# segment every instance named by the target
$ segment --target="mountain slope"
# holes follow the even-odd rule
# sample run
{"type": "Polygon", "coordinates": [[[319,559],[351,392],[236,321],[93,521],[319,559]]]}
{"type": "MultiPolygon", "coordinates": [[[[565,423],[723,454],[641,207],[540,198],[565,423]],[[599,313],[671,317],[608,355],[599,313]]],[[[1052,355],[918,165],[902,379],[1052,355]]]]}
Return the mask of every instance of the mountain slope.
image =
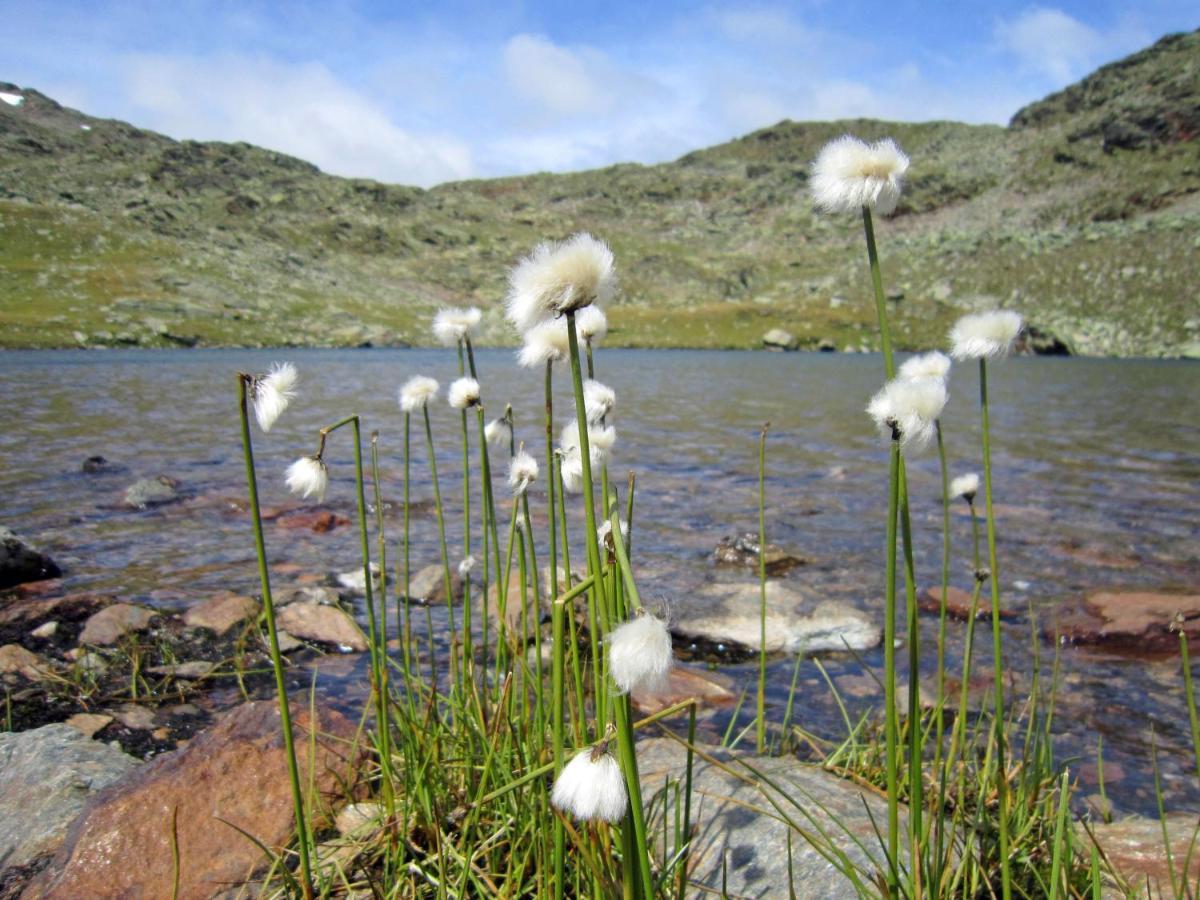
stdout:
{"type": "Polygon", "coordinates": [[[0,101],[0,340],[3,346],[72,346],[80,344],[329,344],[427,342],[428,317],[442,303],[473,303],[485,308],[485,340],[513,343],[499,311],[508,266],[537,241],[585,228],[609,240],[617,254],[624,293],[612,312],[612,342],[638,346],[755,346],[770,327],[788,328],[808,347],[874,348],[873,319],[858,222],[815,215],[805,192],[809,163],[826,140],[848,131],[866,138],[893,136],[914,160],[899,213],[877,229],[901,347],[940,345],[949,323],[964,310],[1002,303],[1021,309],[1038,329],[1078,353],[1168,355],[1196,351],[1200,330],[1195,291],[1200,217],[1200,31],[1169,38],[1017,113],[1009,127],[865,121],[780,124],[660,166],[621,165],[588,172],[462,182],[424,190],[325,175],[306,162],[244,144],[183,142],[63,108],[36,91],[0,84],[20,105],[0,101]]]}

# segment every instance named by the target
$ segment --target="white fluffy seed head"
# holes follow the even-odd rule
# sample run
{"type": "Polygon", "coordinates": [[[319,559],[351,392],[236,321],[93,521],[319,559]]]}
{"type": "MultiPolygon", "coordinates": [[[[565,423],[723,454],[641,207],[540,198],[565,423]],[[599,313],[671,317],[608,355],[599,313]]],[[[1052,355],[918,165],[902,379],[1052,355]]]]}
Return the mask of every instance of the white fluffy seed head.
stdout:
{"type": "Polygon", "coordinates": [[[400,389],[399,396],[399,403],[404,412],[409,413],[421,410],[436,396],[439,386],[437,381],[430,377],[417,375],[407,380],[400,389]]]}
{"type": "Polygon", "coordinates": [[[286,471],[286,483],[289,490],[293,493],[306,498],[313,496],[321,503],[324,499],[328,483],[328,474],[326,465],[321,459],[311,456],[304,456],[292,463],[286,471]]]}
{"type": "Polygon", "coordinates": [[[870,144],[850,135],[845,135],[826,144],[814,161],[810,186],[816,207],[828,212],[856,212],[868,206],[886,217],[894,211],[901,193],[903,178],[909,165],[909,159],[890,138],[870,144]]]}
{"type": "Polygon", "coordinates": [[[586,380],[583,385],[583,392],[586,418],[591,425],[599,422],[611,412],[616,402],[615,392],[609,387],[595,380],[586,380]]]}
{"type": "Polygon", "coordinates": [[[576,315],[576,323],[577,335],[579,339],[594,346],[600,344],[606,338],[608,327],[606,313],[597,306],[593,304],[580,309],[576,315]]]}
{"type": "MultiPolygon", "coordinates": [[[[598,540],[601,546],[605,546],[612,534],[612,528],[610,520],[605,520],[597,527],[597,534],[598,540]]],[[[618,534],[622,539],[629,534],[629,530],[627,521],[623,519],[618,519],[618,534]]]]}
{"type": "Polygon", "coordinates": [[[936,421],[945,407],[947,396],[945,383],[941,378],[896,378],[886,384],[870,401],[867,411],[884,437],[890,440],[894,431],[899,433],[901,447],[907,451],[924,449],[936,433],[936,421]]]}
{"type": "Polygon", "coordinates": [[[524,342],[518,354],[518,365],[528,368],[543,366],[548,362],[557,362],[569,358],[569,340],[565,319],[553,319],[536,324],[524,333],[524,342]]]}
{"type": "Polygon", "coordinates": [[[1011,311],[998,310],[990,312],[971,314],[961,317],[950,330],[951,353],[955,359],[999,358],[1009,355],[1022,327],[1021,315],[1011,311]]]}
{"type": "Polygon", "coordinates": [[[506,315],[519,332],[524,333],[543,320],[593,304],[603,307],[616,292],[616,279],[612,252],[605,244],[586,233],[579,233],[561,242],[548,242],[540,244],[514,267],[509,276],[509,290],[506,300],[506,315]]]}
{"type": "Polygon", "coordinates": [[[663,686],[673,662],[671,638],[665,622],[651,614],[643,612],[615,629],[607,636],[609,668],[615,685],[621,694],[640,689],[657,690],[663,686]]]}
{"type": "MultiPolygon", "coordinates": [[[[603,463],[607,458],[616,440],[616,431],[614,427],[596,424],[588,427],[587,431],[591,462],[594,466],[603,463]]],[[[578,426],[576,422],[572,421],[563,426],[560,436],[560,447],[564,454],[568,454],[579,449],[580,443],[578,426]]]]}
{"type": "Polygon", "coordinates": [[[473,555],[469,555],[459,562],[457,570],[459,577],[465,579],[475,567],[477,561],[473,555]]]}
{"type": "Polygon", "coordinates": [[[581,820],[601,820],[615,824],[624,817],[628,802],[625,782],[619,764],[605,746],[597,748],[588,748],[576,754],[564,768],[555,781],[551,795],[551,802],[556,808],[581,820]]]}
{"type": "Polygon", "coordinates": [[[932,351],[927,353],[911,357],[900,366],[897,375],[902,378],[912,379],[919,378],[934,378],[947,379],[951,365],[951,359],[939,351],[932,351]]]}
{"type": "Polygon", "coordinates": [[[478,403],[480,399],[480,387],[477,380],[468,376],[458,378],[452,382],[448,390],[448,402],[451,407],[457,409],[465,409],[478,403]]]}
{"type": "Polygon", "coordinates": [[[471,307],[467,308],[443,308],[435,316],[432,324],[432,328],[435,338],[447,346],[455,346],[461,341],[470,336],[472,331],[480,322],[482,314],[478,308],[471,307]]]}
{"type": "Polygon", "coordinates": [[[977,473],[968,473],[951,479],[949,487],[950,498],[963,497],[969,502],[973,502],[974,497],[978,491],[980,483],[980,479],[977,473]]]}
{"type": "Polygon", "coordinates": [[[508,477],[508,483],[514,495],[522,495],[537,478],[539,473],[539,467],[537,461],[527,451],[521,450],[511,459],[508,477]]]}
{"type": "Polygon", "coordinates": [[[489,445],[499,448],[509,447],[512,437],[512,426],[507,418],[499,418],[488,422],[485,428],[485,438],[489,445]]]}
{"type": "Polygon", "coordinates": [[[298,379],[298,374],[294,365],[286,362],[273,364],[271,370],[265,375],[256,376],[251,382],[250,390],[256,419],[263,432],[269,432],[274,423],[295,396],[298,379]]]}

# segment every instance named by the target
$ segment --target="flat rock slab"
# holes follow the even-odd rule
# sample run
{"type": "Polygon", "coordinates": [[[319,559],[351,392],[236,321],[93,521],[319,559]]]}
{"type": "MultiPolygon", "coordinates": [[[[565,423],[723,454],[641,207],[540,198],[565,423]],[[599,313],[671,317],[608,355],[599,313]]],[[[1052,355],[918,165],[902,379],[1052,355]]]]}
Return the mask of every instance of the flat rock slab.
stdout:
{"type": "Polygon", "coordinates": [[[106,607],[93,615],[87,621],[79,637],[79,645],[89,645],[102,646],[114,644],[127,633],[145,629],[158,613],[154,610],[125,603],[117,603],[106,607]]]}
{"type": "MultiPolygon", "coordinates": [[[[948,617],[962,621],[967,621],[971,617],[972,603],[972,593],[951,585],[947,589],[946,608],[948,617]]],[[[933,586],[922,591],[918,597],[918,606],[921,611],[932,614],[940,614],[941,602],[941,586],[933,586]]],[[[991,618],[990,597],[986,591],[982,591],[975,612],[975,618],[991,618]]],[[[1001,620],[1010,621],[1018,618],[1017,612],[1002,606],[999,613],[1001,620]]]]}
{"type": "MultiPolygon", "coordinates": [[[[177,810],[181,898],[209,898],[249,877],[263,862],[262,852],[224,819],[276,851],[287,843],[295,828],[278,708],[274,702],[258,701],[234,709],[180,750],[168,753],[142,766],[92,799],[71,828],[54,862],[27,888],[25,898],[172,897],[171,823],[177,810]]],[[[342,796],[341,783],[350,778],[354,765],[349,749],[356,726],[334,710],[318,707],[317,722],[310,722],[307,697],[297,696],[291,704],[303,789],[315,788],[316,828],[332,820],[325,800],[342,796]],[[315,753],[308,759],[310,728],[318,734],[315,753]]]]}
{"type": "Polygon", "coordinates": [[[362,631],[348,614],[338,607],[306,603],[293,603],[280,610],[277,616],[277,626],[295,637],[332,644],[359,652],[368,650],[368,643],[362,631]]]}
{"type": "MultiPolygon", "coordinates": [[[[1186,883],[1195,884],[1200,874],[1200,856],[1195,851],[1193,844],[1199,823],[1194,815],[1168,815],[1165,821],[1141,817],[1134,817],[1109,823],[1097,822],[1090,825],[1096,841],[1113,868],[1133,887],[1138,897],[1171,898],[1175,896],[1172,886],[1172,871],[1167,861],[1163,833],[1164,823],[1169,839],[1176,883],[1183,876],[1184,860],[1189,860],[1186,883]]],[[[1086,859],[1090,857],[1091,839],[1084,828],[1076,824],[1076,848],[1086,859]]]]}
{"type": "Polygon", "coordinates": [[[57,564],[47,555],[39,551],[6,527],[0,526],[0,589],[11,587],[19,584],[60,577],[61,572],[57,564]]]}
{"type": "Polygon", "coordinates": [[[184,615],[184,623],[190,627],[202,627],[209,628],[217,634],[222,635],[236,625],[247,619],[257,615],[260,607],[257,601],[250,597],[227,592],[207,599],[187,609],[184,615]]]}
{"type": "Polygon", "coordinates": [[[1183,628],[1191,648],[1200,648],[1200,594],[1172,594],[1138,591],[1126,592],[1100,592],[1089,595],[1081,606],[1065,608],[1042,628],[1047,639],[1087,646],[1097,646],[1138,655],[1148,655],[1178,652],[1179,642],[1177,628],[1183,628]]]}
{"type": "Polygon", "coordinates": [[[0,734],[0,808],[4,813],[0,818],[0,870],[26,864],[38,857],[58,850],[70,826],[91,796],[139,765],[138,760],[106,744],[92,740],[68,724],[58,723],[25,732],[0,734]]]}
{"type": "MultiPolygon", "coordinates": [[[[842,601],[815,601],[796,590],[773,581],[767,583],[766,650],[770,652],[814,652],[871,649],[882,641],[882,629],[871,616],[842,601]]],[[[754,584],[713,584],[678,600],[672,608],[672,631],[685,637],[736,645],[756,651],[760,648],[760,585],[754,584]]]]}
{"type": "Polygon", "coordinates": [[[656,690],[638,689],[631,694],[633,705],[641,715],[652,715],[668,707],[692,698],[697,700],[701,711],[731,705],[737,698],[737,688],[733,679],[719,673],[677,664],[669,672],[665,685],[656,690]]]}
{"type": "MultiPolygon", "coordinates": [[[[723,881],[729,897],[789,897],[788,845],[790,837],[794,896],[815,900],[842,900],[857,894],[849,881],[797,831],[781,820],[779,809],[810,834],[822,829],[839,850],[868,872],[884,871],[887,859],[876,829],[887,829],[887,799],[816,767],[789,757],[775,758],[732,753],[711,745],[699,749],[741,774],[756,777],[734,760],[743,760],[786,793],[763,784],[748,784],[696,755],[693,773],[693,840],[688,881],[721,896],[723,881]]],[[[637,744],[639,773],[647,803],[668,776],[681,783],[686,773],[686,748],[670,738],[654,738],[637,744]]],[[[901,808],[901,833],[907,830],[907,810],[901,808]]],[[[674,822],[673,799],[665,821],[674,822]]],[[[652,846],[662,847],[661,833],[653,839],[652,846]]]]}
{"type": "Polygon", "coordinates": [[[31,681],[39,681],[53,672],[53,667],[45,660],[36,654],[17,644],[10,644],[0,647],[0,674],[16,673],[31,681]]]}

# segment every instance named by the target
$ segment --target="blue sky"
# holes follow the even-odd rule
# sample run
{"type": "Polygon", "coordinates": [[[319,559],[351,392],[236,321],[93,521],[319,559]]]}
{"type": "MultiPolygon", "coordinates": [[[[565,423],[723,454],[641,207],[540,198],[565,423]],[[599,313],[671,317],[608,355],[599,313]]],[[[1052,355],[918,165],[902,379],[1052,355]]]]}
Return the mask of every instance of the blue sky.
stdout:
{"type": "Polygon", "coordinates": [[[775,4],[610,0],[605,4],[508,2],[219,2],[215,0],[51,2],[0,0],[0,79],[31,87],[93,115],[118,118],[180,138],[243,140],[300,156],[333,173],[425,186],[452,179],[589,168],[622,161],[659,162],[788,118],[803,120],[859,117],[1004,123],[1019,107],[1169,33],[1200,27],[1195,1],[1149,0],[1132,5],[1105,2],[1053,4],[828,0],[775,4]]]}

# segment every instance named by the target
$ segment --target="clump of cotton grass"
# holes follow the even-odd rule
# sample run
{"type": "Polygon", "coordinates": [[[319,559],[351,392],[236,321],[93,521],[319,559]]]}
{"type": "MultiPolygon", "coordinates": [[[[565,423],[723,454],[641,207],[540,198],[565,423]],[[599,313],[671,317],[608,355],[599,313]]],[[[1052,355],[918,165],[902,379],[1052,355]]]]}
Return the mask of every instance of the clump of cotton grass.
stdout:
{"type": "Polygon", "coordinates": [[[641,689],[658,690],[664,685],[673,662],[671,638],[666,622],[641,608],[633,618],[614,629],[607,637],[609,669],[615,686],[621,694],[641,689]]]}
{"type": "Polygon", "coordinates": [[[939,351],[933,351],[911,357],[900,366],[898,372],[898,377],[908,379],[933,378],[946,379],[952,364],[950,358],[939,351]]]}
{"type": "Polygon", "coordinates": [[[298,378],[298,372],[292,363],[275,363],[267,374],[255,376],[248,384],[256,419],[263,432],[269,432],[274,423],[295,397],[298,378]]]}
{"type": "Polygon", "coordinates": [[[508,483],[515,497],[522,495],[537,478],[539,473],[539,467],[535,458],[522,449],[513,458],[510,463],[508,478],[508,483]]]}
{"type": "Polygon", "coordinates": [[[603,342],[607,334],[608,326],[606,313],[596,305],[589,305],[578,311],[576,318],[576,327],[578,338],[590,346],[595,346],[603,342]]]}
{"type": "Polygon", "coordinates": [[[1011,311],[997,310],[989,312],[969,314],[959,319],[952,328],[949,335],[953,357],[960,360],[974,359],[1003,358],[1011,353],[1015,341],[1023,325],[1021,315],[1011,311]]]}
{"type": "Polygon", "coordinates": [[[325,462],[318,456],[304,456],[292,463],[288,468],[286,474],[286,485],[291,492],[306,498],[313,496],[321,503],[324,499],[328,484],[328,472],[325,462]]]}
{"type": "Polygon", "coordinates": [[[903,179],[909,165],[909,159],[890,138],[870,144],[850,135],[845,135],[826,144],[813,164],[810,186],[816,207],[831,213],[856,212],[866,207],[886,216],[894,211],[901,194],[903,179]]]}
{"type": "Polygon", "coordinates": [[[559,362],[569,357],[569,338],[565,319],[558,319],[538,323],[525,332],[522,346],[518,353],[518,364],[525,368],[535,368],[546,364],[559,362]]]}
{"type": "Polygon", "coordinates": [[[478,308],[471,307],[467,308],[443,308],[435,315],[432,325],[433,334],[442,344],[452,347],[470,337],[473,330],[481,320],[482,314],[478,308]]]}
{"type": "Polygon", "coordinates": [[[452,382],[448,390],[448,403],[453,408],[463,410],[480,402],[480,386],[477,380],[468,376],[458,378],[452,382]]]}
{"type": "Polygon", "coordinates": [[[610,387],[594,380],[586,380],[583,385],[583,391],[586,417],[589,425],[597,424],[609,414],[615,405],[616,399],[615,393],[610,387]]]}
{"type": "Polygon", "coordinates": [[[557,777],[551,793],[551,802],[554,807],[583,821],[600,820],[615,824],[624,817],[628,803],[626,784],[619,764],[609,751],[608,738],[576,754],[557,777]]]}
{"type": "Polygon", "coordinates": [[[616,292],[616,280],[613,255],[607,245],[586,233],[579,233],[561,242],[545,242],[540,244],[510,272],[505,314],[519,332],[525,333],[540,322],[593,304],[603,307],[616,292]]]}
{"type": "Polygon", "coordinates": [[[975,473],[969,473],[955,477],[951,481],[949,487],[949,498],[963,497],[968,504],[972,504],[980,486],[980,476],[975,473]]]}
{"type": "Polygon", "coordinates": [[[436,397],[439,387],[438,382],[433,378],[417,375],[407,380],[399,390],[399,402],[403,411],[407,413],[415,412],[425,408],[430,401],[436,397]]]}
{"type": "Polygon", "coordinates": [[[921,378],[897,378],[890,381],[870,400],[867,411],[885,438],[899,441],[904,450],[919,450],[927,446],[936,433],[936,422],[947,402],[946,384],[941,378],[921,378]]]}
{"type": "Polygon", "coordinates": [[[457,570],[459,577],[465,579],[472,572],[476,565],[476,558],[472,555],[468,555],[460,561],[457,570]]]}

